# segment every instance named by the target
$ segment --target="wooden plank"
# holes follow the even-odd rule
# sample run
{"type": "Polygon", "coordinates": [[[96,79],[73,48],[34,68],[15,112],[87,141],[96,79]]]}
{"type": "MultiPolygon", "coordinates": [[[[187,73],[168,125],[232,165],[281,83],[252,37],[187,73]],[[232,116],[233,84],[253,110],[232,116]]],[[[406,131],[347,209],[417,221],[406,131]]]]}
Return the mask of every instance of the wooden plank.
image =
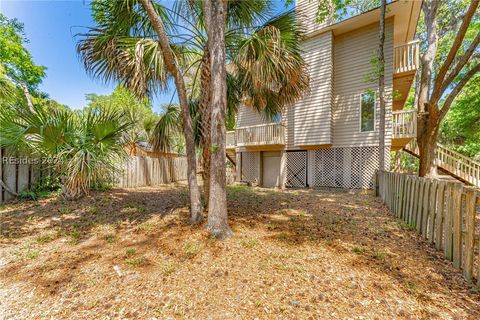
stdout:
{"type": "Polygon", "coordinates": [[[422,217],[421,222],[422,224],[421,229],[421,233],[424,239],[427,239],[427,225],[429,213],[429,203],[431,194],[430,192],[432,181],[431,179],[426,179],[425,183],[422,210],[422,217]]]}
{"type": "Polygon", "coordinates": [[[435,219],[436,199],[438,182],[437,180],[433,180],[431,185],[430,192],[430,197],[428,214],[427,229],[427,238],[429,242],[429,243],[433,244],[434,240],[434,228],[435,224],[434,223],[435,219]]]}
{"type": "Polygon", "coordinates": [[[414,220],[415,214],[415,202],[417,191],[416,193],[418,182],[418,178],[416,177],[412,177],[412,188],[410,197],[409,210],[409,224],[412,226],[416,225],[415,224],[415,218],[414,220]]]}
{"type": "Polygon", "coordinates": [[[467,280],[471,281],[473,277],[474,248],[475,240],[475,232],[476,198],[476,190],[472,187],[465,187],[465,200],[466,198],[465,207],[466,235],[465,238],[465,258],[464,275],[467,280]]]}
{"type": "Polygon", "coordinates": [[[436,206],[435,231],[435,247],[439,250],[444,247],[442,245],[443,235],[443,222],[444,216],[445,188],[446,182],[440,181],[437,189],[436,206]]]}
{"type": "Polygon", "coordinates": [[[444,223],[444,254],[447,259],[452,260],[452,240],[453,242],[452,233],[452,226],[453,222],[452,220],[453,210],[452,191],[453,183],[448,183],[446,187],[446,199],[444,223]]]}
{"type": "Polygon", "coordinates": [[[417,194],[418,194],[418,198],[416,200],[416,220],[415,218],[416,229],[418,233],[421,233],[422,210],[422,209],[425,184],[425,179],[423,178],[419,178],[419,188],[417,194]]]}
{"type": "Polygon", "coordinates": [[[462,258],[462,211],[461,207],[462,193],[462,184],[456,182],[453,187],[452,200],[452,209],[453,221],[452,225],[453,233],[453,265],[457,268],[461,268],[462,258]]]}
{"type": "MultiPolygon", "coordinates": [[[[3,148],[0,148],[0,180],[4,181],[3,180],[3,157],[4,151],[3,153],[3,148]]],[[[0,183],[0,203],[3,203],[4,199],[3,197],[4,191],[2,186],[0,183]]]]}

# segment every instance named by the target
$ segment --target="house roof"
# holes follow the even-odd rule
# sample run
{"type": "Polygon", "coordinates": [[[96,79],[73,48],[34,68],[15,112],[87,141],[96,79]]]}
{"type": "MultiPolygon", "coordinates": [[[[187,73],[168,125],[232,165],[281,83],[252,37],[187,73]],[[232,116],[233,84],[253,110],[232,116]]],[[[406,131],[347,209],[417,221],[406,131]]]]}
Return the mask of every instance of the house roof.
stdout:
{"type": "MultiPolygon", "coordinates": [[[[398,0],[387,4],[386,19],[394,17],[394,44],[395,46],[406,43],[412,40],[415,34],[418,20],[420,15],[421,7],[423,1],[419,0],[398,0]]],[[[331,30],[334,35],[339,35],[368,25],[379,21],[380,17],[380,9],[379,7],[344,20],[340,22],[332,24],[307,35],[307,39],[331,30]]]]}

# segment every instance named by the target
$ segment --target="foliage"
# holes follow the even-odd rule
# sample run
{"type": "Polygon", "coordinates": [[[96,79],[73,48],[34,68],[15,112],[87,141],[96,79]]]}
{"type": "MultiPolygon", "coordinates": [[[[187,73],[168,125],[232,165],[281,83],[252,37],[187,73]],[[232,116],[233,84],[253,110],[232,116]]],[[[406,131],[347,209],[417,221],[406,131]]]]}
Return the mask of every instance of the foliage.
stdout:
{"type": "Polygon", "coordinates": [[[75,113],[69,109],[45,108],[35,105],[34,110],[21,106],[12,106],[0,115],[0,147],[10,147],[50,158],[54,169],[60,176],[63,194],[68,198],[75,198],[84,194],[88,193],[89,189],[111,179],[113,171],[119,170],[119,164],[126,154],[124,148],[124,136],[131,127],[131,123],[125,120],[125,115],[117,110],[102,110],[95,112],[75,113]]]}
{"type": "Polygon", "coordinates": [[[10,19],[0,13],[0,49],[0,65],[2,65],[5,70],[5,75],[15,82],[27,85],[31,89],[35,89],[45,75],[45,66],[39,66],[34,63],[31,55],[25,47],[27,40],[25,36],[23,24],[15,19],[10,19]]]}
{"type": "Polygon", "coordinates": [[[477,75],[466,85],[463,91],[458,97],[447,114],[441,128],[441,141],[447,144],[455,150],[473,158],[480,159],[480,75],[477,75]]]}
{"type": "Polygon", "coordinates": [[[158,120],[158,116],[152,110],[150,102],[148,98],[138,98],[127,88],[121,85],[120,85],[109,95],[86,94],[86,99],[88,104],[84,111],[85,112],[94,112],[102,110],[116,110],[125,115],[127,121],[133,124],[128,133],[127,139],[130,143],[134,143],[149,140],[153,131],[155,125],[158,120]]]}

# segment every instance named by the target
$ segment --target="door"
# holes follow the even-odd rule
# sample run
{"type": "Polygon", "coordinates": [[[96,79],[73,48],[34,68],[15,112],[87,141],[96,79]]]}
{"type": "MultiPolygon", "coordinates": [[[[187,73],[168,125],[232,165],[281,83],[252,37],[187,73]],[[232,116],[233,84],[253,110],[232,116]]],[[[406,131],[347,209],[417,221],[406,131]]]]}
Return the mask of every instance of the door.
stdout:
{"type": "Polygon", "coordinates": [[[262,178],[262,183],[263,187],[272,188],[280,185],[280,168],[281,160],[280,152],[262,152],[262,161],[263,159],[262,168],[263,173],[262,178]]]}

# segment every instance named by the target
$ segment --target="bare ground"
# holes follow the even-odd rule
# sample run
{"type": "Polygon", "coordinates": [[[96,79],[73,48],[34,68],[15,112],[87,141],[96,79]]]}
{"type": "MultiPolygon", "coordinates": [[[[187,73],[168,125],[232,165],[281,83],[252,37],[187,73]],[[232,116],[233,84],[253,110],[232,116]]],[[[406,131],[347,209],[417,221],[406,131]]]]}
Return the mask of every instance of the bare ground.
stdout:
{"type": "Polygon", "coordinates": [[[451,264],[406,226],[393,218],[379,201],[369,194],[310,190],[279,192],[235,186],[229,188],[229,210],[231,224],[235,234],[232,239],[222,242],[209,238],[203,227],[188,226],[187,193],[184,185],[172,185],[163,187],[97,192],[76,202],[65,202],[55,198],[3,206],[0,210],[0,317],[15,319],[119,319],[191,318],[202,319],[431,319],[480,319],[480,294],[471,289],[451,264]]]}

